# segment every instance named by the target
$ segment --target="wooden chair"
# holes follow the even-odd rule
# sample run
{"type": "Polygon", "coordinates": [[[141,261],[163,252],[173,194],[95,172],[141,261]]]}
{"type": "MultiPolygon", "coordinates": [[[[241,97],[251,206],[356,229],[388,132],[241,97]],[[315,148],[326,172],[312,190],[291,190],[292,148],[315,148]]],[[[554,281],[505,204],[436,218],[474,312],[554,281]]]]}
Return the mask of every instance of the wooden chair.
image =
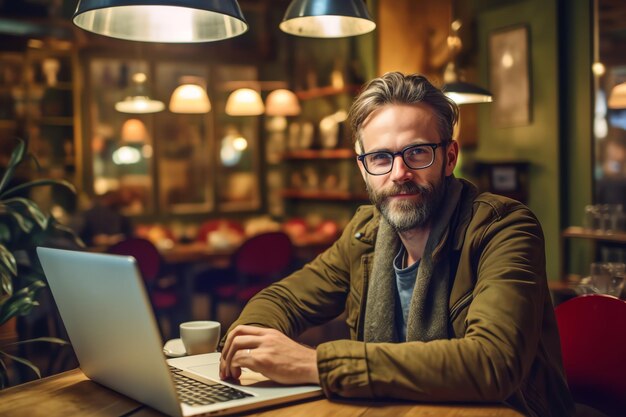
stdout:
{"type": "MultiPolygon", "coordinates": [[[[154,244],[148,240],[143,238],[130,238],[117,243],[109,248],[107,252],[111,254],[130,256],[134,257],[137,263],[138,268],[146,285],[155,314],[158,319],[164,316],[168,318],[171,330],[177,329],[178,323],[178,311],[179,297],[175,288],[171,287],[162,288],[159,284],[162,262],[161,256],[154,244]]],[[[169,335],[166,334],[160,320],[157,320],[161,329],[162,336],[167,339],[169,335]]]]}
{"type": "Polygon", "coordinates": [[[570,390],[576,402],[590,406],[610,416],[623,416],[626,411],[626,302],[611,296],[596,294],[589,294],[576,297],[564,302],[556,307],[555,311],[559,329],[564,366],[570,390]]]}

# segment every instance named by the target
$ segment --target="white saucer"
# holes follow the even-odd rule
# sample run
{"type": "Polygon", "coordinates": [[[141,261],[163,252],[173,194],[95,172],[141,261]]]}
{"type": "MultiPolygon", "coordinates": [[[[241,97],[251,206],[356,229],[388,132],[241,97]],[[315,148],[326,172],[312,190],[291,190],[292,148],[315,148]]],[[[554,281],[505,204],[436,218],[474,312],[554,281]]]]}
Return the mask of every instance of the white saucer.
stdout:
{"type": "Polygon", "coordinates": [[[180,338],[168,340],[165,344],[163,348],[163,353],[168,357],[172,358],[186,356],[185,348],[180,338]]]}

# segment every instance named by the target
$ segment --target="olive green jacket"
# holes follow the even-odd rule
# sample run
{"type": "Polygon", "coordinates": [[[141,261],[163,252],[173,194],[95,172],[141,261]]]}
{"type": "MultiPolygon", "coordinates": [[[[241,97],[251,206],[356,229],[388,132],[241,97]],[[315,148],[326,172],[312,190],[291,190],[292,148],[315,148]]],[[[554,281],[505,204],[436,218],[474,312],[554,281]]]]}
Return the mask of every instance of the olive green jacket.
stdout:
{"type": "MultiPolygon", "coordinates": [[[[266,289],[253,298],[233,325],[248,324],[274,328],[294,337],[309,327],[326,322],[345,311],[351,339],[323,343],[316,348],[321,387],[327,396],[371,398],[394,398],[428,402],[505,402],[529,416],[567,416],[573,414],[573,404],[563,372],[558,331],[546,281],[544,242],[540,226],[534,215],[520,202],[487,193],[478,195],[472,185],[462,180],[453,180],[462,182],[462,193],[443,236],[450,248],[449,257],[438,260],[458,267],[449,268],[453,274],[448,303],[448,330],[450,339],[396,343],[364,343],[364,322],[368,289],[372,274],[375,244],[381,219],[377,210],[371,206],[361,207],[334,245],[302,269],[266,289]]],[[[437,260],[439,245],[431,255],[437,260]]]]}

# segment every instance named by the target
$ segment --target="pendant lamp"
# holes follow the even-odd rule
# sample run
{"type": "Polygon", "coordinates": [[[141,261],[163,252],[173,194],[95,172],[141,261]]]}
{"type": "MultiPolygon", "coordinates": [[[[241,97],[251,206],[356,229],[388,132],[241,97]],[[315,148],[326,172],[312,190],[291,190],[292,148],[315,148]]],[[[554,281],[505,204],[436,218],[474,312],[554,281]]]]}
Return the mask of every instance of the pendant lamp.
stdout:
{"type": "Polygon", "coordinates": [[[615,85],[612,89],[609,96],[608,103],[608,109],[626,109],[626,82],[615,85]]]}
{"type": "Polygon", "coordinates": [[[87,31],[110,37],[135,41],[175,43],[188,42],[208,42],[231,38],[247,32],[248,26],[236,0],[80,0],[73,16],[74,24],[87,31]]]}
{"type": "Polygon", "coordinates": [[[146,84],[147,76],[143,73],[135,73],[132,78],[132,84],[124,100],[120,101],[115,104],[115,109],[120,112],[134,114],[142,114],[155,113],[164,110],[165,106],[163,102],[151,99],[146,84]]]}
{"type": "Polygon", "coordinates": [[[172,94],[169,105],[169,109],[172,113],[191,114],[197,114],[208,113],[211,109],[209,98],[204,88],[197,84],[182,84],[176,88],[172,94]]]}
{"type": "Polygon", "coordinates": [[[336,38],[360,35],[373,31],[376,26],[371,17],[363,0],[293,0],[288,7],[279,28],[285,32],[297,36],[321,38],[336,38]]]}
{"type": "Polygon", "coordinates": [[[226,115],[235,116],[257,116],[263,114],[265,110],[265,107],[259,93],[251,88],[241,88],[234,91],[229,95],[225,108],[226,115]]]}
{"type": "Polygon", "coordinates": [[[271,116],[294,116],[300,114],[301,108],[297,96],[291,91],[287,89],[277,89],[268,94],[265,103],[266,115],[271,116]]]}
{"type": "Polygon", "coordinates": [[[466,82],[460,77],[458,68],[455,63],[456,58],[460,52],[462,47],[462,43],[458,33],[462,23],[458,20],[454,20],[451,25],[451,34],[448,38],[448,46],[451,56],[450,61],[447,65],[444,74],[444,85],[442,89],[444,93],[458,105],[492,102],[492,94],[487,90],[474,84],[466,82]]]}

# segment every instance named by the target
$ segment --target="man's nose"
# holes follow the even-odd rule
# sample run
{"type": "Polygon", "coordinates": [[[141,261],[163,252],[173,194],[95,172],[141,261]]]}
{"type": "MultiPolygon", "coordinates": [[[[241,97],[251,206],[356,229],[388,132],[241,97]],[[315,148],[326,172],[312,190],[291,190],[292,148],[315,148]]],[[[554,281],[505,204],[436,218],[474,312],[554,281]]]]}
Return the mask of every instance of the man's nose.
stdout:
{"type": "Polygon", "coordinates": [[[411,179],[413,175],[413,170],[408,167],[405,163],[402,155],[395,155],[391,173],[391,180],[398,182],[405,182],[411,179]]]}

